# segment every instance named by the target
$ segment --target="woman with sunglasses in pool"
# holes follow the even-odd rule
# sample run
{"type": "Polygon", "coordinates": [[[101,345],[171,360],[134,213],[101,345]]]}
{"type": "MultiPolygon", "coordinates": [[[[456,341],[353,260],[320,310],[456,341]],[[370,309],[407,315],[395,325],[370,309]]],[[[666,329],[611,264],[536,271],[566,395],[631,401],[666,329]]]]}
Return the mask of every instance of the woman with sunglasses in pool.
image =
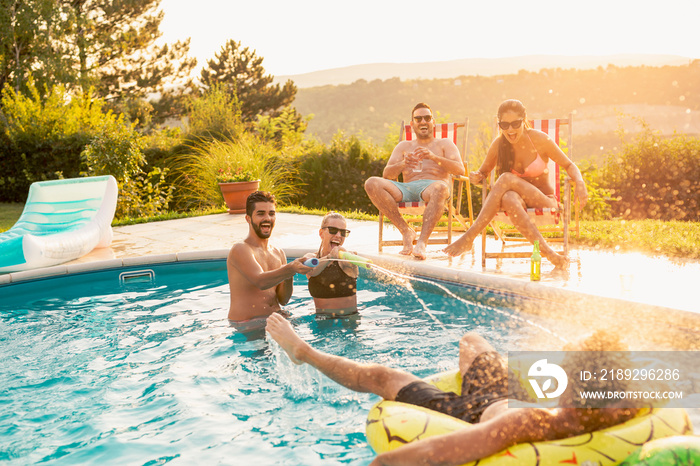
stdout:
{"type": "Polygon", "coordinates": [[[519,100],[505,100],[498,109],[498,123],[501,135],[494,140],[489,149],[485,160],[479,170],[469,174],[471,182],[477,184],[482,182],[495,167],[497,170],[498,178],[488,195],[476,220],[463,236],[444,249],[449,256],[457,256],[471,249],[474,240],[500,210],[505,210],[515,226],[532,244],[538,239],[542,254],[558,268],[565,268],[569,259],[557,253],[547,244],[539,231],[526,212],[526,208],[549,208],[558,206],[554,193],[554,187],[549,183],[547,167],[548,161],[552,159],[565,169],[575,183],[575,195],[582,209],[587,201],[587,191],[580,172],[576,165],[567,157],[550,137],[542,132],[529,127],[525,106],[519,100]]]}
{"type": "Polygon", "coordinates": [[[317,314],[333,317],[339,317],[357,313],[356,286],[358,271],[357,265],[346,261],[338,260],[340,251],[345,250],[342,246],[350,231],[346,227],[346,220],[340,213],[330,212],[323,217],[319,234],[321,242],[317,256],[320,263],[307,275],[309,292],[314,299],[317,314]]]}

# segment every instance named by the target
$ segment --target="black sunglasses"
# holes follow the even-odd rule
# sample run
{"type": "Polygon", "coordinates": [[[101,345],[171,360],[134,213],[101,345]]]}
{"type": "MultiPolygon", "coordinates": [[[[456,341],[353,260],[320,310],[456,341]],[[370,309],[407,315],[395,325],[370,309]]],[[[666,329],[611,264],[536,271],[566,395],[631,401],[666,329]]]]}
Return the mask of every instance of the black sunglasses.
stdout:
{"type": "Polygon", "coordinates": [[[413,117],[416,122],[419,123],[422,121],[429,122],[433,119],[432,115],[423,115],[425,116],[418,115],[420,116],[415,116],[413,117]]]}
{"type": "Polygon", "coordinates": [[[334,235],[340,232],[340,233],[342,237],[346,237],[350,234],[350,230],[346,229],[339,228],[327,226],[326,227],[322,227],[328,230],[329,234],[334,235]]]}
{"type": "Polygon", "coordinates": [[[509,127],[512,127],[514,129],[519,129],[523,122],[523,119],[519,119],[511,122],[506,122],[502,121],[498,122],[498,126],[503,130],[508,130],[509,127]]]}

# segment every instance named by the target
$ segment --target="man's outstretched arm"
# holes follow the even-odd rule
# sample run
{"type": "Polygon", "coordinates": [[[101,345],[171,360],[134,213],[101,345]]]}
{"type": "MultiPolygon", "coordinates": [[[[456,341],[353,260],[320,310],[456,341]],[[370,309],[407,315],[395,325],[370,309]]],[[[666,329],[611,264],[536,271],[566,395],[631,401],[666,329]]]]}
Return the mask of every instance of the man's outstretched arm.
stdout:
{"type": "Polygon", "coordinates": [[[455,432],[432,437],[407,444],[389,452],[383,453],[377,456],[370,466],[389,465],[458,465],[488,457],[506,448],[520,443],[544,440],[548,436],[542,426],[550,423],[546,419],[550,417],[547,410],[528,408],[512,408],[488,421],[464,428],[455,432]]]}
{"type": "Polygon", "coordinates": [[[291,262],[287,263],[276,269],[268,271],[264,271],[253,255],[252,251],[245,244],[236,244],[230,250],[227,261],[227,267],[234,267],[250,282],[262,291],[273,287],[292,277],[297,273],[307,273],[313,269],[304,265],[303,262],[307,257],[298,258],[291,262]]]}

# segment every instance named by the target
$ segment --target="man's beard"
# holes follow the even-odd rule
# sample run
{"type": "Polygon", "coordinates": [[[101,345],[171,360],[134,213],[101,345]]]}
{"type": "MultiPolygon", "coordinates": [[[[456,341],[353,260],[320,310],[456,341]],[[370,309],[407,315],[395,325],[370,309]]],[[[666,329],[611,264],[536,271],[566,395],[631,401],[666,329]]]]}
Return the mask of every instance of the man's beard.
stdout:
{"type": "Polygon", "coordinates": [[[274,226],[274,222],[265,221],[260,223],[261,224],[255,224],[255,223],[251,221],[251,224],[257,236],[261,239],[267,239],[271,236],[272,230],[274,226]],[[264,234],[261,230],[261,225],[264,224],[269,225],[269,232],[264,234]]]}

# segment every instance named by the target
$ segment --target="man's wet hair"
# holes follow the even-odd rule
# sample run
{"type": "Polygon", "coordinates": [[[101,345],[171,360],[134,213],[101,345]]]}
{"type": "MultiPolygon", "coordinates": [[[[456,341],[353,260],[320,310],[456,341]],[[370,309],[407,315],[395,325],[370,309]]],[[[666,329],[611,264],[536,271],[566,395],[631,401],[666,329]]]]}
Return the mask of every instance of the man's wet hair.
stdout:
{"type": "Polygon", "coordinates": [[[251,217],[255,209],[255,204],[259,202],[270,202],[276,205],[276,200],[273,194],[265,191],[255,191],[248,196],[246,203],[246,214],[251,217]]]}
{"type": "MultiPolygon", "coordinates": [[[[597,330],[585,338],[564,348],[565,351],[571,351],[564,361],[562,365],[568,374],[576,374],[584,367],[608,368],[631,367],[627,352],[628,348],[618,335],[612,332],[604,330],[597,330]]],[[[600,378],[591,378],[585,381],[580,377],[569,378],[570,385],[568,389],[572,390],[571,407],[582,408],[590,407],[592,401],[582,397],[581,393],[597,391],[601,392],[616,391],[626,391],[630,385],[628,381],[616,379],[611,377],[604,380],[600,378]]],[[[616,402],[614,400],[602,401],[598,399],[595,404],[599,407],[616,402]]]]}

